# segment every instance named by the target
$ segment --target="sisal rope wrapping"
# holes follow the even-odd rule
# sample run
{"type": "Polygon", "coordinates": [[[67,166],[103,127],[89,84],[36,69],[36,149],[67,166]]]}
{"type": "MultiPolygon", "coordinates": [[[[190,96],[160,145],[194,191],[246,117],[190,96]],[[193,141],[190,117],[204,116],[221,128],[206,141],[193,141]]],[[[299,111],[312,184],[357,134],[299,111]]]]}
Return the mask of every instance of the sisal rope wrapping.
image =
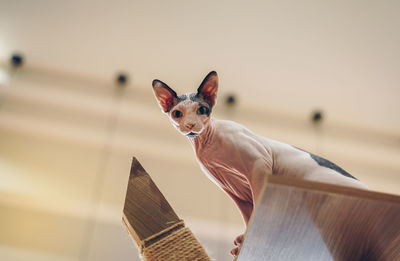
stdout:
{"type": "Polygon", "coordinates": [[[208,256],[203,248],[189,229],[183,226],[178,229],[171,232],[166,236],[155,242],[143,248],[142,251],[143,259],[146,261],[209,261],[211,260],[208,256]]]}

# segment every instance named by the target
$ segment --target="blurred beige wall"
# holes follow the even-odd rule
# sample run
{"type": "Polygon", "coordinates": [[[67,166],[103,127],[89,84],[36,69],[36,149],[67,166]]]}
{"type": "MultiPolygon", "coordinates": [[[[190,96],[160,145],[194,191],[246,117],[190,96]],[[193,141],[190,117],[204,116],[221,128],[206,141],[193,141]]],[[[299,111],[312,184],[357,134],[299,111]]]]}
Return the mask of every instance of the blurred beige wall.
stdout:
{"type": "Polygon", "coordinates": [[[177,212],[190,226],[216,260],[231,260],[228,254],[233,238],[245,228],[234,204],[201,173],[188,140],[177,133],[157,106],[150,85],[154,77],[163,80],[180,93],[193,92],[209,70],[217,70],[221,78],[218,103],[214,117],[235,120],[262,135],[285,142],[321,155],[338,164],[376,191],[400,194],[400,105],[398,101],[400,94],[400,37],[398,33],[400,5],[398,1],[217,1],[113,1],[3,1],[0,7],[0,260],[137,260],[137,251],[121,224],[121,216],[131,157],[137,157],[177,212]],[[24,67],[14,70],[9,64],[8,58],[15,50],[25,55],[24,67]],[[129,84],[120,88],[112,81],[119,70],[129,74],[129,84]],[[317,128],[310,122],[311,112],[317,108],[324,112],[324,121],[317,128]],[[238,102],[233,108],[223,102],[228,94],[236,95],[238,102]]]}

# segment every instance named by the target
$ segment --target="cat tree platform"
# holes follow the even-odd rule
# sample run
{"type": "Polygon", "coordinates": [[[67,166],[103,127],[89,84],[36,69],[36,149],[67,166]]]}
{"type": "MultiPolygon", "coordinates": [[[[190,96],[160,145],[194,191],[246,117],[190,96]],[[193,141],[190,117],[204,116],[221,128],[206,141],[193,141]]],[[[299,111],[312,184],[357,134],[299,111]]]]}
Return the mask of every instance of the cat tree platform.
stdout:
{"type": "Polygon", "coordinates": [[[265,186],[257,208],[252,218],[237,260],[242,261],[278,260],[331,261],[367,261],[400,260],[400,197],[392,195],[290,178],[277,176],[270,176],[265,186]]]}
{"type": "MultiPolygon", "coordinates": [[[[400,260],[400,197],[392,195],[278,176],[270,176],[265,184],[262,195],[248,227],[237,261],[302,261],[323,261],[400,260]]],[[[176,214],[139,162],[133,157],[123,214],[123,222],[142,253],[144,260],[154,261],[210,260],[203,248],[183,222],[176,214]]]]}

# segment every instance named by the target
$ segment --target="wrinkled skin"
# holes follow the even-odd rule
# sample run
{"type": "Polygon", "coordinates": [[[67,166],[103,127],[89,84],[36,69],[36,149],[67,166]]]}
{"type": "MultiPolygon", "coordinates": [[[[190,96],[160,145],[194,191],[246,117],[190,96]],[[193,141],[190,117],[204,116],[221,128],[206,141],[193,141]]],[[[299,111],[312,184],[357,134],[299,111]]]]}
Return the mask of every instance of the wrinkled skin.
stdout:
{"type": "MultiPolygon", "coordinates": [[[[216,102],[216,98],[218,87],[218,75],[214,72],[210,72],[198,89],[197,93],[184,95],[178,97],[175,92],[164,83],[155,79],[153,83],[153,90],[163,112],[167,114],[172,124],[178,131],[189,139],[194,149],[197,159],[202,170],[214,183],[229,195],[238,207],[247,226],[251,215],[257,204],[263,186],[268,175],[281,175],[292,176],[303,179],[363,189],[368,188],[356,179],[343,175],[334,169],[320,165],[311,157],[309,153],[283,143],[257,135],[240,124],[230,121],[213,119],[209,115],[216,102]]],[[[237,257],[239,248],[244,239],[242,234],[234,240],[235,248],[230,252],[237,257]]]]}

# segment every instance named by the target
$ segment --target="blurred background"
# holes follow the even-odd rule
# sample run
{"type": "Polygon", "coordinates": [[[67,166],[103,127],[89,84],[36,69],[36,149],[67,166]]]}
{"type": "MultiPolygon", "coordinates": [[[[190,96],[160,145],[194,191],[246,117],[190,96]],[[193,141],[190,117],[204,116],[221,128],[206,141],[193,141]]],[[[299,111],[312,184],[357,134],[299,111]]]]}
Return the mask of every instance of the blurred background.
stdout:
{"type": "Polygon", "coordinates": [[[136,247],[120,222],[132,156],[137,157],[178,214],[196,234],[214,260],[232,260],[229,254],[233,239],[245,229],[239,213],[234,204],[200,170],[189,142],[174,129],[160,110],[152,93],[151,82],[155,77],[165,82],[180,94],[195,91],[207,73],[216,69],[220,78],[219,98],[213,117],[237,121],[259,134],[288,143],[325,157],[336,163],[376,191],[400,195],[400,33],[400,1],[323,1],[317,0],[295,1],[104,1],[78,1],[44,0],[32,1],[0,0],[0,261],[35,260],[68,261],[139,260],[136,247]]]}

